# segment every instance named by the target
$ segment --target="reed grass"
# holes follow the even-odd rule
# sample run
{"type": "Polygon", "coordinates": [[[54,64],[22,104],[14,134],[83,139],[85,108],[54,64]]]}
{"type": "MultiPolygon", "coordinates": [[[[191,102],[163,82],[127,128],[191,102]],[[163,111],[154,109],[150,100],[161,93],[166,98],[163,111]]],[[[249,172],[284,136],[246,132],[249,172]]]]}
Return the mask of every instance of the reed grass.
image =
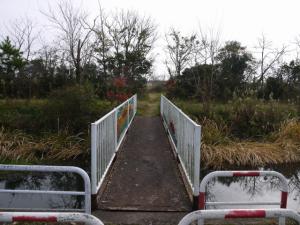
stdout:
{"type": "Polygon", "coordinates": [[[293,119],[282,123],[279,130],[273,133],[271,138],[263,142],[246,141],[228,140],[225,142],[214,144],[209,144],[203,143],[201,147],[202,151],[201,153],[202,165],[207,168],[223,169],[229,166],[246,166],[255,167],[264,166],[268,164],[276,164],[296,162],[300,162],[300,121],[293,119]]]}
{"type": "Polygon", "coordinates": [[[46,134],[42,137],[35,139],[34,137],[24,133],[20,131],[15,131],[11,132],[7,131],[2,127],[0,130],[0,157],[1,161],[28,162],[55,161],[60,161],[73,160],[79,158],[86,158],[88,154],[88,147],[85,139],[81,137],[83,134],[73,135],[71,136],[64,132],[57,134],[46,134]]]}

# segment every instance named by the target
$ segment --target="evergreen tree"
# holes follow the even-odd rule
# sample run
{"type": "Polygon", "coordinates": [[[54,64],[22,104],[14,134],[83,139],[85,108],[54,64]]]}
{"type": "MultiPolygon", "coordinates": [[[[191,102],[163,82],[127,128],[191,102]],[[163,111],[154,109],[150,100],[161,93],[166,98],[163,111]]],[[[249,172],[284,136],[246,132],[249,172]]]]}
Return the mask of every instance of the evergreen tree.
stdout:
{"type": "Polygon", "coordinates": [[[19,49],[15,48],[12,44],[8,36],[5,40],[0,43],[0,78],[1,82],[0,91],[1,94],[6,97],[8,96],[12,97],[15,92],[16,92],[15,87],[15,79],[16,75],[19,71],[19,70],[23,68],[25,64],[25,62],[22,57],[22,54],[19,49]]]}
{"type": "Polygon", "coordinates": [[[22,54],[19,49],[15,48],[12,44],[8,36],[5,40],[0,43],[0,73],[5,74],[14,73],[21,69],[25,64],[25,62],[23,58],[22,59],[22,54]]]}

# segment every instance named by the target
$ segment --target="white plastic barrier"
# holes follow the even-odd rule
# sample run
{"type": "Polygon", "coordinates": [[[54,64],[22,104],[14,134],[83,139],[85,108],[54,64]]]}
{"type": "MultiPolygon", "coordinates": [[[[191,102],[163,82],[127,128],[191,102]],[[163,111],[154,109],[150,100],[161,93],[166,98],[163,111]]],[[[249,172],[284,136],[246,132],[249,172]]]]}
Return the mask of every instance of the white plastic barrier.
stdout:
{"type": "Polygon", "coordinates": [[[0,215],[0,222],[10,223],[19,222],[33,223],[40,222],[53,223],[60,222],[64,223],[68,222],[73,223],[83,223],[87,225],[104,225],[99,219],[89,214],[79,213],[59,213],[37,212],[1,212],[0,215]]]}
{"type": "Polygon", "coordinates": [[[161,97],[160,108],[161,117],[163,118],[164,125],[169,135],[170,140],[177,154],[186,176],[193,193],[195,206],[197,204],[199,195],[200,166],[200,154],[201,132],[201,126],[196,123],[192,120],[176,106],[172,102],[162,95],[161,97]]]}
{"type": "Polygon", "coordinates": [[[229,219],[254,218],[289,218],[293,219],[298,222],[299,225],[300,223],[300,215],[294,211],[293,210],[283,209],[253,209],[233,210],[224,209],[220,210],[201,210],[195,211],[186,215],[179,223],[179,225],[188,225],[195,221],[199,220],[203,221],[206,219],[220,219],[224,220],[229,219]]]}
{"type": "Polygon", "coordinates": [[[96,194],[100,188],[107,173],[114,159],[115,155],[119,148],[125,136],[126,132],[130,126],[132,121],[133,120],[137,110],[137,95],[135,95],[130,98],[115,108],[110,112],[97,121],[91,124],[91,170],[92,194],[96,194]]]}

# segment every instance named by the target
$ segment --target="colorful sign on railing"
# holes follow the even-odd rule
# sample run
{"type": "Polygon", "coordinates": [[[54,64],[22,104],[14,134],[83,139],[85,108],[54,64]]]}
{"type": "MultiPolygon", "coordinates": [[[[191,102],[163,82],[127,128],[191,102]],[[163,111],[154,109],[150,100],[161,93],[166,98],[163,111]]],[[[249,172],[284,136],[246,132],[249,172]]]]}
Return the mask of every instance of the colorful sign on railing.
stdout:
{"type": "Polygon", "coordinates": [[[134,98],[132,98],[128,101],[129,107],[129,121],[132,121],[130,120],[134,117],[135,109],[134,98]]]}
{"type": "Polygon", "coordinates": [[[91,124],[91,128],[92,132],[91,137],[91,142],[92,146],[91,153],[91,172],[92,190],[92,194],[96,194],[100,188],[117,152],[134,117],[136,113],[137,101],[137,96],[135,95],[117,107],[97,121],[91,124]]]}
{"type": "Polygon", "coordinates": [[[128,125],[128,103],[126,103],[117,109],[117,127],[118,143],[122,135],[126,129],[128,125]]]}

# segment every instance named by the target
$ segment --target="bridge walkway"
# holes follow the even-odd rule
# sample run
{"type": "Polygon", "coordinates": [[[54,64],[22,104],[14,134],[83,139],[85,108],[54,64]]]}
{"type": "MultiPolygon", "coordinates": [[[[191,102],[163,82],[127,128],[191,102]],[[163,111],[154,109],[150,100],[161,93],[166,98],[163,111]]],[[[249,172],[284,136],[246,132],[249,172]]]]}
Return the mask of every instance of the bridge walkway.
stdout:
{"type": "Polygon", "coordinates": [[[192,210],[192,204],[186,190],[175,158],[170,145],[160,117],[146,117],[136,116],[131,127],[130,127],[126,138],[119,151],[110,173],[106,180],[105,186],[98,200],[98,208],[104,210],[164,212],[187,212],[192,210]]]}

